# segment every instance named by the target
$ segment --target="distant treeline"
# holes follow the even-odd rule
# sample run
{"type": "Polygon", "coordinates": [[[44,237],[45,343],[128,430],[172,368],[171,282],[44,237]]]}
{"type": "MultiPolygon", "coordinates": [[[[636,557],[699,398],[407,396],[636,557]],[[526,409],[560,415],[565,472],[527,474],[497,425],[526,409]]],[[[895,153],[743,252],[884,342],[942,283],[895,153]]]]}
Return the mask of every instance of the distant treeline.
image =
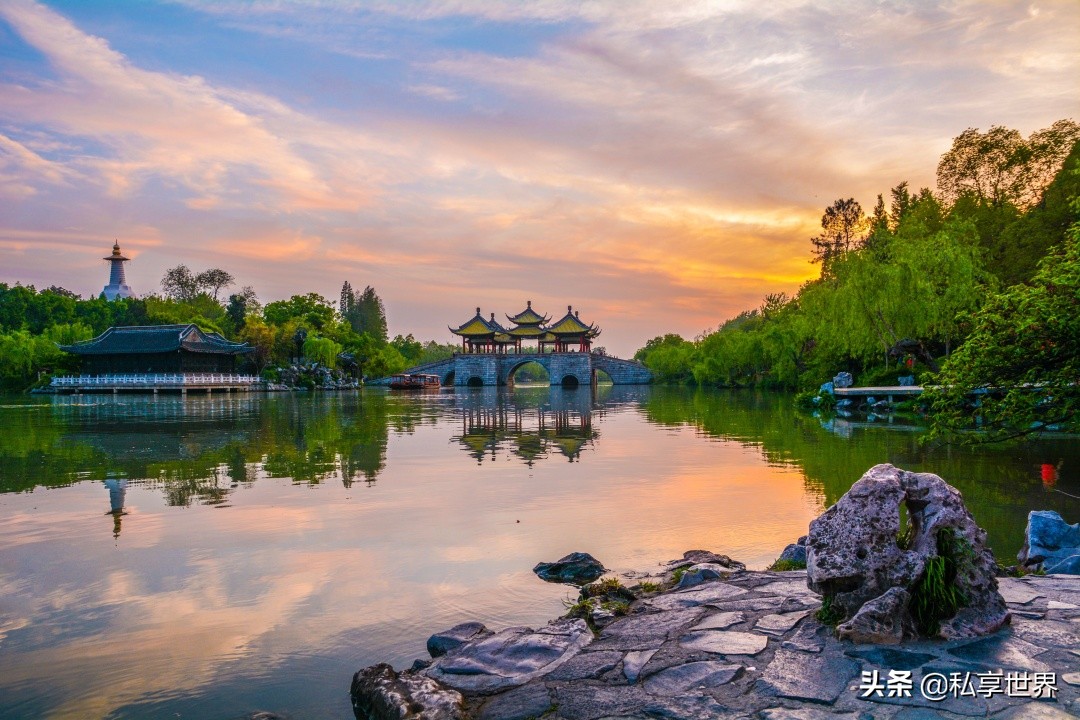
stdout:
{"type": "Polygon", "coordinates": [[[345,281],[338,306],[314,292],[262,305],[250,286],[219,301],[221,291],[235,283],[232,274],[216,268],[195,274],[183,265],[168,270],[161,282],[162,294],[111,301],[100,298],[83,299],[64,288],[53,286],[40,291],[31,286],[0,284],[0,388],[21,389],[46,380],[53,374],[78,371],[78,358],[60,350],[57,346],[89,339],[114,326],[183,324],[192,323],[233,340],[250,343],[256,350],[245,357],[245,370],[256,373],[303,358],[332,368],[338,365],[341,352],[351,358],[355,373],[370,377],[384,376],[418,364],[451,356],[455,345],[419,342],[411,335],[388,338],[384,304],[371,286],[358,293],[345,281]]]}
{"type": "MultiPolygon", "coordinates": [[[[880,194],[869,216],[853,198],[839,199],[823,212],[821,234],[809,240],[809,254],[820,267],[820,277],[804,284],[792,298],[785,294],[766,295],[760,307],[746,311],[691,341],[673,334],[652,339],[635,354],[664,382],[726,387],[752,386],[793,390],[814,388],[843,369],[854,374],[859,385],[896,384],[899,375],[917,374],[919,380],[935,380],[956,389],[952,399],[931,398],[941,417],[951,416],[957,425],[971,419],[961,393],[987,383],[1051,386],[1060,381],[1056,394],[1013,399],[1030,410],[1022,417],[1075,422],[1075,383],[1080,374],[1080,264],[1077,259],[1078,188],[1080,184],[1080,126],[1064,119],[1024,139],[1018,131],[996,126],[984,134],[972,128],[959,135],[937,165],[937,192],[924,188],[913,192],[904,181],[890,190],[888,200],[880,194]],[[1034,401],[1043,403],[1038,413],[1030,407],[1034,401]]],[[[988,404],[985,420],[993,421],[988,404]]]]}

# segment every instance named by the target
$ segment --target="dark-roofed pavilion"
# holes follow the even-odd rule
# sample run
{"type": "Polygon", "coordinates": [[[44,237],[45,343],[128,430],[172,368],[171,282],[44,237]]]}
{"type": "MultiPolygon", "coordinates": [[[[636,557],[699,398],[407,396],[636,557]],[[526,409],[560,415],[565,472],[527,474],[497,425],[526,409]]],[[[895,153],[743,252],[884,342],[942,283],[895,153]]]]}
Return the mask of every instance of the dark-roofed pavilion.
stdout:
{"type": "Polygon", "coordinates": [[[236,373],[237,357],[255,350],[247,344],[231,342],[218,334],[204,332],[194,324],[179,325],[112,327],[94,339],[70,345],[61,345],[60,349],[82,356],[82,371],[85,375],[180,373],[236,373]]]}

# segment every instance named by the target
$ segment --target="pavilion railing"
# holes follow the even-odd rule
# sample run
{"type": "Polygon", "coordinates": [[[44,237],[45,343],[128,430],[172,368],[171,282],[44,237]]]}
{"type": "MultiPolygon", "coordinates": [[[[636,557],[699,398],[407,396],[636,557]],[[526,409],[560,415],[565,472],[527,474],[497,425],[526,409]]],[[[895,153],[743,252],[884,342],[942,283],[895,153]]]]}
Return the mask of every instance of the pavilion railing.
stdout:
{"type": "Polygon", "coordinates": [[[235,374],[213,373],[149,373],[147,374],[124,374],[65,376],[52,378],[51,385],[55,387],[107,387],[111,388],[134,387],[200,387],[253,385],[262,381],[258,376],[235,374]]]}

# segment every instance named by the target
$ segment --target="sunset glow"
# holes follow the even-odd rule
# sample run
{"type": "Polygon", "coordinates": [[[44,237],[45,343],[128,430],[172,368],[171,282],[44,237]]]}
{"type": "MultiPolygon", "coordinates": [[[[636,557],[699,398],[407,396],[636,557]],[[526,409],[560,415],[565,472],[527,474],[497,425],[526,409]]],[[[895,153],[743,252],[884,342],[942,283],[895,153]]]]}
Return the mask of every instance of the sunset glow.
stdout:
{"type": "Polygon", "coordinates": [[[313,291],[335,300],[343,282],[374,286],[386,304],[390,332],[450,342],[446,326],[465,321],[478,305],[501,318],[526,304],[553,315],[569,304],[605,330],[597,344],[625,358],[655,335],[674,331],[690,337],[760,303],[766,293],[792,292],[818,272],[808,252],[823,209],[838,197],[855,197],[869,212],[877,195],[902,181],[933,188],[937,159],[963,129],[1007,125],[1027,135],[1062,118],[1080,119],[1080,5],[1071,0],[1032,2],[609,2],[456,0],[302,2],[177,0],[154,3],[0,0],[0,282],[62,286],[85,296],[96,295],[109,277],[102,259],[116,239],[131,260],[126,276],[137,294],[156,292],[167,267],[225,268],[266,302],[313,291]]]}

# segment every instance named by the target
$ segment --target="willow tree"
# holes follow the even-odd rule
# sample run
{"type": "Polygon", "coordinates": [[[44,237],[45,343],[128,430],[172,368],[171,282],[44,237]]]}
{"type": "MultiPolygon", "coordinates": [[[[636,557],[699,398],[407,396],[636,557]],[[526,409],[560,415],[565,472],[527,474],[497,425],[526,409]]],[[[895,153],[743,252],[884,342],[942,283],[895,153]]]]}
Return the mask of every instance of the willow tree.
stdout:
{"type": "Polygon", "coordinates": [[[979,302],[984,279],[975,232],[969,223],[954,221],[937,233],[929,234],[920,223],[904,223],[896,235],[886,236],[884,252],[850,252],[833,263],[831,278],[805,288],[798,297],[802,310],[818,322],[814,333],[821,346],[820,351],[838,358],[852,358],[868,364],[875,357],[883,357],[887,366],[890,350],[903,340],[944,344],[948,349],[961,332],[955,320],[958,312],[973,309],[979,302]]]}
{"type": "Polygon", "coordinates": [[[1080,249],[1080,222],[1072,226],[1063,245],[1043,260],[1029,285],[1015,285],[995,295],[973,316],[973,330],[944,368],[937,387],[928,391],[931,410],[931,437],[972,442],[1012,438],[1057,425],[1068,430],[1080,430],[1080,249]],[[973,414],[985,434],[963,434],[959,431],[970,428],[973,414]]]}

